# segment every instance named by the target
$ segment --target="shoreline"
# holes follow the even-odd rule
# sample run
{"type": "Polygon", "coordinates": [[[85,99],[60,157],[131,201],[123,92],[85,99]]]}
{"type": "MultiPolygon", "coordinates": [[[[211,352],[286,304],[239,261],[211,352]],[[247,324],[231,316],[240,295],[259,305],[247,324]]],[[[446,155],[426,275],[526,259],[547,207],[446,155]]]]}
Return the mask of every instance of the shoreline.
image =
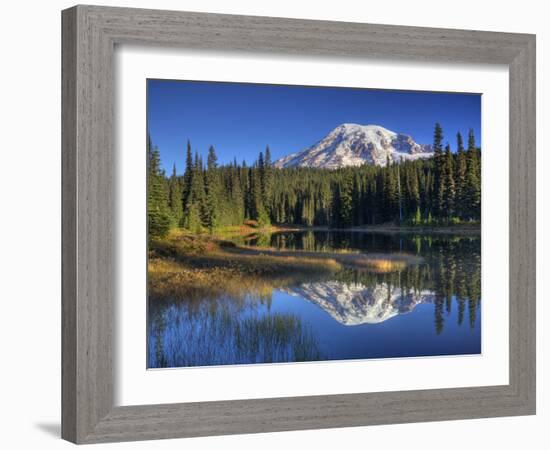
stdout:
{"type": "Polygon", "coordinates": [[[408,265],[416,265],[420,264],[424,261],[422,257],[405,253],[399,252],[380,253],[342,252],[335,251],[321,252],[298,250],[281,250],[268,247],[248,247],[237,246],[224,249],[229,255],[230,253],[249,256],[269,256],[279,258],[297,258],[325,260],[333,260],[340,264],[348,267],[365,268],[370,268],[380,270],[392,270],[402,269],[408,265]]]}
{"type": "Polygon", "coordinates": [[[384,253],[379,252],[367,253],[348,251],[334,251],[320,252],[300,250],[281,250],[269,247],[252,247],[242,246],[213,235],[189,233],[183,230],[174,230],[166,238],[153,241],[150,246],[148,264],[148,284],[155,298],[196,298],[199,294],[206,297],[224,293],[233,295],[239,298],[247,292],[265,293],[277,287],[286,286],[336,273],[347,267],[352,267],[376,273],[398,272],[410,265],[418,265],[423,263],[423,258],[417,255],[398,252],[384,253]]]}
{"type": "MultiPolygon", "coordinates": [[[[481,232],[481,224],[468,225],[428,226],[411,226],[381,225],[374,225],[358,226],[347,228],[333,228],[326,226],[312,226],[310,227],[298,225],[272,225],[268,227],[271,233],[296,232],[318,231],[337,232],[358,232],[388,234],[444,234],[467,235],[479,235],[481,232]]],[[[250,231],[260,233],[262,232],[262,228],[251,228],[250,231]]]]}

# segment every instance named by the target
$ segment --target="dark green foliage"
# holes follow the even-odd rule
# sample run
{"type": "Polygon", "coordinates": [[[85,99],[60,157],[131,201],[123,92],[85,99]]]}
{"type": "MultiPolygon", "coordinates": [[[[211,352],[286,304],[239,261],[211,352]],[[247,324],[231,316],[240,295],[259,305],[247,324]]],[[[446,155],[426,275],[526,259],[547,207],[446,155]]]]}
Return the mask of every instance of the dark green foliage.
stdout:
{"type": "Polygon", "coordinates": [[[450,146],[448,143],[445,150],[442,177],[445,181],[444,186],[445,186],[444,197],[443,211],[445,211],[446,218],[449,222],[454,216],[455,210],[455,205],[456,189],[454,177],[454,158],[451,152],[450,146]]]}
{"type": "Polygon", "coordinates": [[[172,175],[168,182],[168,205],[170,209],[174,226],[180,226],[183,216],[183,211],[182,190],[181,183],[179,179],[176,174],[176,167],[174,163],[172,175]]]}
{"type": "Polygon", "coordinates": [[[193,166],[193,161],[190,141],[188,139],[187,144],[185,170],[183,178],[182,197],[182,205],[184,208],[187,203],[187,197],[191,189],[191,185],[193,166]]]}
{"type": "Polygon", "coordinates": [[[466,183],[467,169],[466,154],[464,150],[463,141],[461,134],[457,132],[457,152],[455,170],[456,196],[456,211],[458,216],[463,217],[465,212],[467,212],[468,208],[466,204],[466,183]]]}
{"type": "Polygon", "coordinates": [[[273,217],[273,187],[274,175],[273,173],[275,169],[272,166],[271,155],[269,146],[267,146],[265,152],[265,157],[263,162],[262,185],[262,192],[263,202],[266,209],[267,214],[271,217],[273,217]]]}
{"type": "Polygon", "coordinates": [[[218,165],[215,148],[209,147],[206,168],[199,154],[192,158],[191,143],[187,143],[186,166],[183,177],[173,176],[168,180],[161,171],[158,150],[152,148],[150,142],[149,199],[148,209],[150,228],[156,235],[162,235],[172,223],[195,231],[212,230],[218,227],[242,224],[247,219],[255,220],[262,226],[270,223],[338,227],[386,224],[441,225],[480,220],[481,192],[481,150],[476,147],[473,132],[469,133],[467,151],[463,148],[462,137],[457,134],[457,153],[452,153],[449,144],[443,149],[443,131],[437,123],[434,132],[434,158],[396,163],[388,162],[385,167],[365,165],[334,170],[307,168],[293,168],[277,169],[272,166],[270,148],[261,153],[253,165],[238,164],[236,160],[226,165],[218,165]],[[178,209],[178,194],[183,208],[178,209]]]}
{"type": "Polygon", "coordinates": [[[476,148],[473,130],[470,129],[468,139],[468,147],[466,153],[466,165],[467,169],[465,186],[464,191],[464,203],[466,207],[466,216],[471,219],[480,220],[481,189],[481,157],[479,149],[476,148]]]}
{"type": "Polygon", "coordinates": [[[339,227],[348,227],[353,225],[353,194],[354,188],[352,179],[352,175],[350,171],[346,171],[341,178],[336,184],[334,201],[333,218],[332,225],[339,227]]]}
{"type": "Polygon", "coordinates": [[[434,153],[434,162],[435,168],[434,175],[435,175],[434,179],[436,198],[436,202],[433,209],[435,214],[438,215],[444,211],[445,207],[446,181],[445,177],[443,176],[444,172],[444,158],[442,142],[443,142],[443,132],[439,123],[435,123],[433,147],[434,153]]]}
{"type": "Polygon", "coordinates": [[[168,198],[166,186],[166,179],[164,174],[160,168],[160,156],[158,148],[152,146],[151,140],[149,137],[147,142],[148,164],[147,190],[148,198],[147,205],[148,227],[148,235],[152,238],[164,236],[168,231],[171,225],[172,219],[168,205],[168,198]]]}
{"type": "Polygon", "coordinates": [[[381,202],[383,216],[387,222],[399,219],[399,196],[398,167],[396,163],[392,165],[388,159],[387,165],[385,171],[383,197],[383,202],[381,202]]]}
{"type": "Polygon", "coordinates": [[[217,168],[217,156],[214,147],[210,146],[208,151],[207,164],[207,168],[205,176],[205,191],[206,199],[205,226],[210,230],[212,230],[219,226],[220,222],[221,203],[221,182],[217,168]]]}
{"type": "Polygon", "coordinates": [[[192,168],[189,170],[190,174],[188,191],[184,208],[183,226],[192,231],[197,232],[201,230],[203,226],[208,226],[208,209],[206,201],[206,194],[202,161],[201,157],[196,153],[192,168]]]}
{"type": "Polygon", "coordinates": [[[436,155],[437,156],[442,154],[443,148],[442,144],[443,142],[443,131],[439,123],[435,124],[434,132],[434,136],[433,149],[436,155]]]}

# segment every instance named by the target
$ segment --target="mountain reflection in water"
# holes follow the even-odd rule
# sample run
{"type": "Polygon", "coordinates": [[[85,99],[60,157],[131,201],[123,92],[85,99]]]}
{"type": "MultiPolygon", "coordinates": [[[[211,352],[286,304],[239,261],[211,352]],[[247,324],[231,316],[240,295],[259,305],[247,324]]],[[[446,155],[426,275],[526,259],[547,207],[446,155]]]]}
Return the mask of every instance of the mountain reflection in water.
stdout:
{"type": "Polygon", "coordinates": [[[324,279],[293,281],[293,285],[277,286],[261,295],[245,292],[238,296],[225,295],[214,298],[149,299],[148,324],[148,368],[284,362],[472,354],[481,353],[481,250],[479,236],[413,235],[387,235],[366,233],[324,232],[280,233],[261,243],[248,240],[248,245],[268,245],[279,249],[315,251],[357,251],[367,253],[404,253],[420,257],[423,263],[404,266],[399,265],[382,271],[366,268],[347,268],[324,279]]]}
{"type": "Polygon", "coordinates": [[[383,322],[399,314],[411,312],[419,303],[433,303],[436,294],[431,291],[421,291],[407,290],[384,283],[368,287],[361,284],[349,284],[334,280],[314,283],[305,283],[299,286],[287,288],[283,290],[291,295],[303,298],[318,306],[328,313],[332,318],[344,325],[374,324],[383,322]]]}

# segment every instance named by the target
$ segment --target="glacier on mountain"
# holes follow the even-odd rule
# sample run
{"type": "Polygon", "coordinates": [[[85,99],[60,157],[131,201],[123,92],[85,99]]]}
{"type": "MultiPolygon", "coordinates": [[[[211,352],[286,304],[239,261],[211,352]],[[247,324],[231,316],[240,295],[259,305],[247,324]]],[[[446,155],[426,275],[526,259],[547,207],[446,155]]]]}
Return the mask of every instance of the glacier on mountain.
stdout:
{"type": "Polygon", "coordinates": [[[274,166],[279,168],[294,167],[305,167],[335,169],[348,166],[359,166],[365,164],[372,164],[378,166],[385,166],[389,162],[398,162],[432,157],[434,153],[431,145],[419,144],[414,141],[411,136],[395,132],[378,125],[363,125],[346,123],[338,126],[316,144],[299,152],[288,155],[275,161],[274,166]]]}

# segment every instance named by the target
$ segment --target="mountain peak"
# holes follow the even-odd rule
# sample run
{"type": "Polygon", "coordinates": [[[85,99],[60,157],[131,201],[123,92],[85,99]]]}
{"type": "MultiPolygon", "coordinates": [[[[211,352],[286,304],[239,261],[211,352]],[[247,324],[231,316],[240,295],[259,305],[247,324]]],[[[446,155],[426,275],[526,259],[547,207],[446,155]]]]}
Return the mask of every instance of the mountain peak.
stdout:
{"type": "Polygon", "coordinates": [[[393,132],[379,125],[374,124],[360,125],[362,124],[352,123],[342,123],[333,130],[339,130],[337,129],[346,130],[355,130],[359,129],[366,130],[380,131],[386,133],[393,133],[393,132]]]}
{"type": "Polygon", "coordinates": [[[396,162],[430,157],[434,155],[431,146],[418,144],[408,135],[397,133],[375,124],[362,125],[353,123],[343,123],[336,127],[317,143],[306,149],[279,159],[274,163],[275,167],[309,167],[335,169],[347,166],[357,166],[365,164],[371,164],[379,166],[386,166],[388,159],[396,162]]]}

